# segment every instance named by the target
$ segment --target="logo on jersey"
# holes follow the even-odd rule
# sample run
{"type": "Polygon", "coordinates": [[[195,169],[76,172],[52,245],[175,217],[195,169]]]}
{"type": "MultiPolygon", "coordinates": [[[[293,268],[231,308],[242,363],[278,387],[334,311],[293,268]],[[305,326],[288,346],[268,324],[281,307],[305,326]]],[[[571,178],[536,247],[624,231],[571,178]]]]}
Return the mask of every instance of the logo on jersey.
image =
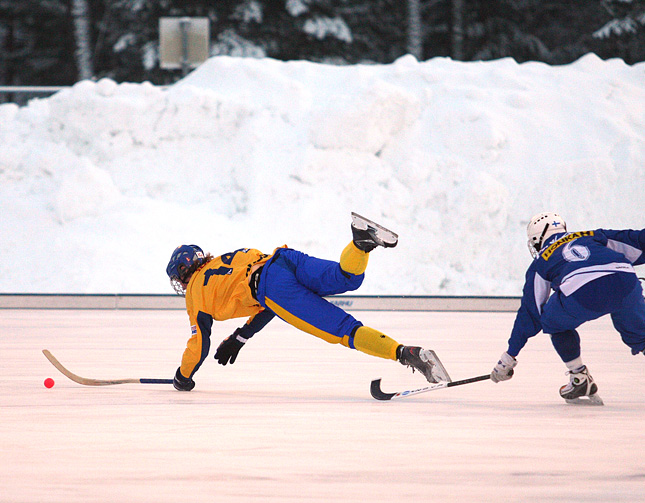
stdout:
{"type": "Polygon", "coordinates": [[[584,261],[588,259],[590,255],[590,251],[588,247],[574,244],[570,242],[566,244],[562,251],[562,255],[565,260],[569,262],[573,262],[584,261]]]}
{"type": "Polygon", "coordinates": [[[191,335],[196,335],[197,333],[197,327],[196,325],[192,325],[191,328],[191,335]]]}
{"type": "MultiPolygon", "coordinates": [[[[580,232],[576,232],[568,234],[556,241],[547,248],[540,256],[546,261],[552,256],[556,249],[581,237],[586,237],[595,235],[593,231],[584,231],[580,232]]],[[[578,260],[587,260],[585,258],[578,260]]]]}

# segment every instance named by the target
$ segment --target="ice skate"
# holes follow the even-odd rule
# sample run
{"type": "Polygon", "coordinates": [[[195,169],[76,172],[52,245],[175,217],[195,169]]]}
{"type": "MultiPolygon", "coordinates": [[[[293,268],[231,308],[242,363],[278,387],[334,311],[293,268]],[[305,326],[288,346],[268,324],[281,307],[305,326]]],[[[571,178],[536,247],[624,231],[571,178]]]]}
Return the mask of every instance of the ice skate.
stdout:
{"type": "Polygon", "coordinates": [[[576,372],[569,372],[570,382],[560,388],[560,395],[564,398],[567,403],[576,404],[604,405],[603,401],[597,394],[598,388],[585,365],[581,369],[576,372]]]}
{"type": "Polygon", "coordinates": [[[387,247],[395,247],[398,242],[398,235],[376,223],[353,212],[352,213],[352,227],[353,241],[357,248],[368,253],[378,246],[387,247]]]}
{"type": "Polygon", "coordinates": [[[413,371],[417,370],[423,374],[429,383],[446,382],[452,382],[445,368],[433,350],[425,350],[419,347],[402,346],[400,357],[398,359],[401,364],[412,367],[413,371]]]}

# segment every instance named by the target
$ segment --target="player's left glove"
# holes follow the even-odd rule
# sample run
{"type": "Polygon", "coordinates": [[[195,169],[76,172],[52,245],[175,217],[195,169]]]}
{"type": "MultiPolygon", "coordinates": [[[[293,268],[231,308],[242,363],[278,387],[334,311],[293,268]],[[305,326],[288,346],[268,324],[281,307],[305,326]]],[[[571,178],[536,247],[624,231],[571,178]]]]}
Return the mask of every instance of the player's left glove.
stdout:
{"type": "Polygon", "coordinates": [[[174,377],[173,382],[174,387],[179,391],[191,391],[195,387],[195,383],[193,379],[184,377],[181,373],[180,368],[178,368],[174,377]]]}
{"type": "Polygon", "coordinates": [[[234,333],[222,341],[217,350],[214,356],[220,365],[225,365],[230,362],[232,364],[234,363],[240,350],[248,340],[244,335],[244,328],[237,328],[234,333]]]}
{"type": "Polygon", "coordinates": [[[514,372],[514,368],[517,364],[517,360],[506,352],[504,352],[495,366],[491,373],[491,380],[495,383],[508,380],[512,378],[514,372]]]}

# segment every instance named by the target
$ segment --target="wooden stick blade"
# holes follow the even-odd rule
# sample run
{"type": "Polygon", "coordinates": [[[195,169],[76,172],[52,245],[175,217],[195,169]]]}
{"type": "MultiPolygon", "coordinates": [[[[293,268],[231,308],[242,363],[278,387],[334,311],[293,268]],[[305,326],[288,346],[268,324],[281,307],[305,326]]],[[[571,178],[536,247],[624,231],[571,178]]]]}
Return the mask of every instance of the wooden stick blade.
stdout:
{"type": "Polygon", "coordinates": [[[64,367],[53,355],[49,350],[46,349],[42,350],[45,357],[51,362],[54,367],[71,380],[81,385],[94,386],[101,386],[122,384],[131,383],[156,384],[173,384],[173,379],[149,379],[143,378],[139,379],[135,378],[108,380],[86,378],[76,375],[64,367]]]}

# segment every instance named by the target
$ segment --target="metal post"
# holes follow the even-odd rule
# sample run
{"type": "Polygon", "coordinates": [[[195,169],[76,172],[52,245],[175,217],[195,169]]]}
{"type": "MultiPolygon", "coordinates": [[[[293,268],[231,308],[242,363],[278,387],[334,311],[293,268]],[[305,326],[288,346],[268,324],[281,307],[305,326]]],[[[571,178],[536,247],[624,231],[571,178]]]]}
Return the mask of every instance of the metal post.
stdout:
{"type": "Polygon", "coordinates": [[[182,72],[182,76],[186,76],[189,72],[188,49],[188,31],[190,24],[190,20],[187,18],[182,18],[180,21],[180,28],[182,49],[181,64],[182,72]]]}

